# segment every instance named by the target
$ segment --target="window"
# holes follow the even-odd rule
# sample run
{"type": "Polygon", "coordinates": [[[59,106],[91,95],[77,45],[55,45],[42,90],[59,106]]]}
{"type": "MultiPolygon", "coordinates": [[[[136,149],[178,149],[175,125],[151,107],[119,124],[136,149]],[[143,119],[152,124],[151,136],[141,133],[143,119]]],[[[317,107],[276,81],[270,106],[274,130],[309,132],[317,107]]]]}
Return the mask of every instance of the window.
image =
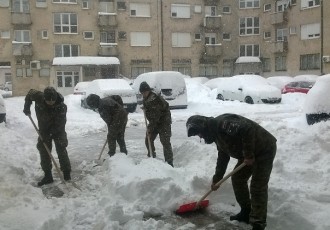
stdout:
{"type": "Polygon", "coordinates": [[[151,37],[150,32],[131,32],[130,34],[131,44],[129,45],[134,46],[151,46],[151,37]]]}
{"type": "Polygon", "coordinates": [[[259,18],[257,17],[247,17],[245,18],[240,18],[240,35],[258,35],[259,33],[259,18]]]}
{"type": "Polygon", "coordinates": [[[176,4],[171,4],[171,17],[174,18],[188,18],[192,17],[190,15],[190,5],[176,4]]]}
{"type": "Polygon", "coordinates": [[[0,38],[5,39],[10,39],[10,31],[9,30],[7,31],[1,31],[0,34],[0,38]]]}
{"type": "Polygon", "coordinates": [[[291,27],[289,28],[290,34],[296,34],[297,32],[296,31],[296,27],[291,27]]]}
{"type": "Polygon", "coordinates": [[[82,9],[89,9],[89,1],[88,1],[84,0],[86,1],[82,1],[82,9]]]}
{"type": "Polygon", "coordinates": [[[304,40],[318,38],[320,37],[320,23],[313,23],[315,24],[311,24],[303,25],[301,27],[301,40],[304,40]]]}
{"type": "Polygon", "coordinates": [[[66,44],[56,44],[55,47],[55,57],[66,57],[79,56],[79,47],[78,45],[66,44]]]}
{"type": "Polygon", "coordinates": [[[190,33],[172,33],[172,47],[191,47],[191,38],[190,33]]]}
{"type": "Polygon", "coordinates": [[[149,17],[151,16],[150,11],[150,4],[138,3],[130,3],[130,14],[131,16],[142,17],[149,17]]]}
{"type": "Polygon", "coordinates": [[[231,35],[228,33],[223,33],[223,40],[231,40],[231,35]]]}
{"type": "Polygon", "coordinates": [[[183,66],[182,67],[178,66],[174,66],[173,68],[172,66],[172,71],[176,71],[182,73],[184,75],[192,76],[191,75],[191,67],[183,66]]]}
{"type": "Polygon", "coordinates": [[[286,56],[277,56],[279,57],[275,57],[275,71],[286,71],[287,67],[286,69],[286,56]]]}
{"type": "Polygon", "coordinates": [[[83,70],[85,78],[86,77],[95,77],[97,73],[97,70],[95,66],[83,66],[83,70]]]}
{"type": "Polygon", "coordinates": [[[28,30],[15,30],[14,33],[14,38],[16,42],[31,42],[30,31],[28,30]]]}
{"type": "Polygon", "coordinates": [[[139,75],[143,73],[151,72],[152,70],[152,68],[150,67],[142,67],[138,66],[140,67],[131,67],[131,74],[132,78],[136,78],[139,75]]]}
{"type": "Polygon", "coordinates": [[[205,6],[205,16],[217,16],[217,13],[216,6],[205,6]]]}
{"type": "Polygon", "coordinates": [[[304,8],[308,8],[318,6],[320,6],[320,1],[322,0],[301,0],[301,6],[302,10],[304,8]]]}
{"type": "Polygon", "coordinates": [[[281,1],[277,1],[276,4],[276,11],[278,12],[282,12],[287,8],[288,2],[287,0],[279,0],[281,1]]]}
{"type": "Polygon", "coordinates": [[[240,9],[249,8],[259,8],[260,4],[260,0],[239,0],[239,7],[240,9]]]}
{"type": "Polygon", "coordinates": [[[54,16],[54,33],[77,33],[77,27],[78,29],[77,20],[77,14],[71,13],[55,13],[54,16]]]}
{"type": "Polygon", "coordinates": [[[104,31],[106,32],[101,32],[100,35],[100,43],[114,43],[116,42],[115,35],[115,31],[104,31]]]}
{"type": "Polygon", "coordinates": [[[23,77],[23,69],[21,68],[17,68],[16,71],[16,77],[23,77]]]}
{"type": "Polygon", "coordinates": [[[93,40],[94,38],[94,32],[92,31],[84,31],[83,33],[85,41],[86,40],[93,40]]]}
{"type": "Polygon", "coordinates": [[[224,6],[222,9],[222,13],[227,14],[231,13],[231,9],[230,6],[224,6]]]}
{"type": "Polygon", "coordinates": [[[73,71],[58,71],[56,72],[57,80],[57,86],[61,88],[70,88],[75,86],[79,81],[79,72],[73,71]]]}
{"type": "Polygon", "coordinates": [[[232,76],[233,74],[234,67],[233,66],[233,61],[229,59],[224,59],[223,62],[223,68],[222,73],[223,71],[223,76],[232,76]]]}
{"type": "Polygon", "coordinates": [[[300,58],[300,70],[309,70],[320,69],[321,62],[320,58],[320,54],[307,54],[305,55],[301,55],[300,58]]]}
{"type": "Polygon", "coordinates": [[[41,34],[42,39],[48,39],[48,31],[47,30],[43,30],[42,29],[41,34]]]}
{"type": "Polygon", "coordinates": [[[205,44],[216,44],[216,33],[205,33],[205,44]]]}
{"type": "Polygon", "coordinates": [[[240,45],[240,56],[254,56],[259,57],[260,53],[259,52],[259,45],[247,44],[249,45],[240,45]]]}
{"type": "Polygon", "coordinates": [[[286,28],[282,29],[277,29],[276,34],[276,41],[287,41],[288,31],[288,29],[286,28]]]}
{"type": "Polygon", "coordinates": [[[271,32],[270,31],[266,31],[265,33],[264,31],[264,39],[270,39],[271,37],[271,32]]]}
{"type": "Polygon", "coordinates": [[[127,36],[127,35],[125,31],[119,31],[118,34],[118,39],[121,40],[126,40],[127,36]]]}
{"type": "Polygon", "coordinates": [[[271,4],[264,4],[264,12],[272,11],[271,10],[271,4]]]}
{"type": "Polygon", "coordinates": [[[53,0],[53,3],[77,3],[77,0],[53,0]]]}
{"type": "Polygon", "coordinates": [[[114,13],[115,11],[114,1],[102,0],[100,0],[99,3],[99,12],[108,13],[114,13]]]}
{"type": "Polygon", "coordinates": [[[117,2],[117,9],[120,10],[126,10],[126,3],[124,2],[117,2]]]}
{"type": "Polygon", "coordinates": [[[199,68],[199,76],[209,77],[213,77],[218,75],[218,69],[216,65],[201,65],[199,68]]]}
{"type": "Polygon", "coordinates": [[[0,7],[9,7],[9,4],[10,0],[0,0],[0,7]]]}
{"type": "Polygon", "coordinates": [[[12,0],[12,11],[18,13],[28,13],[30,11],[29,6],[29,0],[12,0]]]}
{"type": "Polygon", "coordinates": [[[199,33],[195,33],[195,40],[197,41],[201,41],[201,34],[199,33]]]}
{"type": "Polygon", "coordinates": [[[271,70],[271,59],[269,58],[263,58],[262,60],[262,64],[263,72],[270,72],[271,70]]]}

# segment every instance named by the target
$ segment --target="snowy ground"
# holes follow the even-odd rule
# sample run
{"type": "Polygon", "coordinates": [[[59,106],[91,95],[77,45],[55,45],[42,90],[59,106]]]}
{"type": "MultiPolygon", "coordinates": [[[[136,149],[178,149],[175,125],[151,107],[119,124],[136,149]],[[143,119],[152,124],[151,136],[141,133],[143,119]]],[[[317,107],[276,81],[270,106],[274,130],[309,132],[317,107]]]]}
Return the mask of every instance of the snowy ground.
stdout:
{"type": "MultiPolygon", "coordinates": [[[[330,207],[330,164],[330,122],[308,126],[302,110],[306,94],[293,94],[283,95],[282,103],[277,105],[252,105],[236,102],[224,102],[212,99],[212,92],[191,79],[186,79],[188,86],[188,110],[172,110],[173,132],[172,142],[174,153],[174,168],[164,163],[161,146],[157,138],[156,147],[157,159],[147,158],[144,143],[145,128],[143,114],[139,108],[136,113],[130,114],[126,132],[126,139],[129,155],[118,153],[110,159],[104,151],[103,158],[107,159],[102,166],[93,167],[106,138],[106,126],[97,113],[80,108],[80,96],[70,95],[64,98],[68,108],[68,120],[66,128],[69,140],[68,150],[72,165],[74,179],[82,191],[77,190],[69,184],[67,189],[62,185],[58,185],[66,192],[62,198],[45,198],[41,189],[33,186],[43,175],[39,162],[39,157],[36,147],[37,134],[28,118],[22,112],[25,97],[13,97],[5,99],[7,110],[7,125],[0,123],[0,229],[21,230],[60,230],[143,229],[219,229],[216,224],[209,223],[199,225],[192,221],[181,222],[172,214],[180,205],[198,200],[209,189],[217,158],[216,144],[206,145],[196,137],[186,138],[185,122],[189,116],[196,114],[215,116],[228,112],[240,114],[256,121],[276,136],[278,140],[278,149],[269,185],[268,230],[325,230],[330,229],[329,211],[330,207]]],[[[209,196],[210,204],[207,212],[226,221],[230,215],[237,212],[239,208],[234,198],[230,179],[220,189],[209,196]]],[[[247,229],[247,225],[234,223],[232,229],[247,229]]],[[[229,164],[228,171],[232,169],[236,162],[233,158],[229,164]]],[[[57,159],[55,150],[52,155],[57,159]]],[[[58,176],[55,183],[59,183],[58,176]]],[[[36,120],[34,112],[32,117],[36,120]]]]}

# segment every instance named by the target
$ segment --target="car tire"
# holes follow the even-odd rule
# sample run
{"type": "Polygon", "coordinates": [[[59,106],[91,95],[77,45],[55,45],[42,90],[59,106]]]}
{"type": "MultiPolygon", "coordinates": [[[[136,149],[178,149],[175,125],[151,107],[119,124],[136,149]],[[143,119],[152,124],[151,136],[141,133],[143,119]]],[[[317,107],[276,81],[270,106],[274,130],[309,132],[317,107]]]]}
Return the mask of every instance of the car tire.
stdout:
{"type": "Polygon", "coordinates": [[[306,118],[307,122],[308,125],[312,125],[319,122],[324,121],[330,120],[330,114],[325,113],[321,113],[319,114],[306,114],[306,118]]]}
{"type": "Polygon", "coordinates": [[[217,96],[218,101],[219,100],[225,101],[224,100],[224,99],[223,95],[219,94],[217,96]]]}
{"type": "Polygon", "coordinates": [[[246,98],[245,96],[244,102],[248,104],[254,104],[254,103],[253,99],[249,96],[247,96],[246,98]]]}

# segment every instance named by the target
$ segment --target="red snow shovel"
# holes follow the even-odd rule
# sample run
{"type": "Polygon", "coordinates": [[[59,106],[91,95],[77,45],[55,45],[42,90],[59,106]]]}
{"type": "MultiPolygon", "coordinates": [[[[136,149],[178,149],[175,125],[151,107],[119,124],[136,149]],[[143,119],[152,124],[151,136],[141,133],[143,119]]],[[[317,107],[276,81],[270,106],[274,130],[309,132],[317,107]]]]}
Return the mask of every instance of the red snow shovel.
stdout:
{"type": "MultiPolygon", "coordinates": [[[[214,190],[210,189],[198,202],[194,202],[180,206],[179,209],[176,210],[176,214],[184,214],[184,213],[196,211],[196,210],[208,207],[209,203],[209,200],[203,200],[214,190]]],[[[220,181],[215,184],[215,186],[219,186],[224,182],[230,177],[246,165],[244,162],[236,168],[231,172],[225,176],[220,181]]]]}

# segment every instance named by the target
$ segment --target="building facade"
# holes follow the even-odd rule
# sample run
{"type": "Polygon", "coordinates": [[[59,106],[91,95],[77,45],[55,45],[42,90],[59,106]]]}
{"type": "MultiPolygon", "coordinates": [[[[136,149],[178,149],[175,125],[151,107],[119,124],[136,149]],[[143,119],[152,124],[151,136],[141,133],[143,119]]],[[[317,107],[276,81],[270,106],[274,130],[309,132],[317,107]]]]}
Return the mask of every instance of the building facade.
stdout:
{"type": "Polygon", "coordinates": [[[66,95],[73,92],[74,85],[80,81],[87,81],[99,78],[114,78],[123,76],[133,79],[141,73],[162,70],[174,70],[193,77],[199,76],[214,77],[220,76],[227,77],[236,74],[256,73],[266,77],[278,75],[319,74],[330,73],[330,46],[329,42],[330,28],[330,1],[312,0],[149,0],[0,0],[0,66],[7,66],[10,62],[13,87],[13,95],[25,95],[30,88],[43,89],[50,84],[66,95]],[[100,64],[97,57],[105,57],[100,64]]]}

